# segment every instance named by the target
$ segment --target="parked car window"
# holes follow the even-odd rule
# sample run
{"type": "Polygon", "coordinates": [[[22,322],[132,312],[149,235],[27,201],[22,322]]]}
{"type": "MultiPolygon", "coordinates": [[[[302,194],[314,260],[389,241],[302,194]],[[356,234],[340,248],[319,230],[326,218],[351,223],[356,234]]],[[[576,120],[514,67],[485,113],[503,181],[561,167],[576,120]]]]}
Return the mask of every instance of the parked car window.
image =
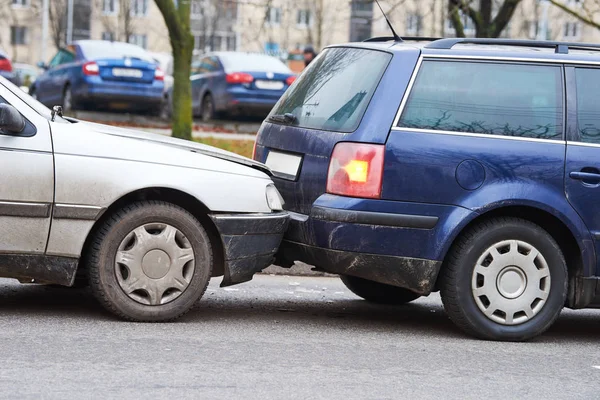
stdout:
{"type": "Polygon", "coordinates": [[[230,53],[226,53],[219,55],[224,68],[228,72],[237,72],[241,71],[252,72],[268,72],[290,74],[291,71],[283,62],[276,58],[271,56],[260,54],[254,54],[234,52],[230,53]]]}
{"type": "Polygon", "coordinates": [[[201,74],[213,72],[220,70],[220,66],[218,58],[214,56],[209,57],[205,57],[198,61],[192,64],[192,74],[201,74]]]}
{"type": "Polygon", "coordinates": [[[291,113],[296,117],[295,125],[306,128],[334,131],[348,133],[356,130],[378,85],[393,55],[384,52],[353,48],[332,48],[324,51],[303,73],[294,84],[283,96],[273,109],[271,115],[291,113]]]}
{"type": "Polygon", "coordinates": [[[580,136],[580,140],[584,142],[600,144],[600,105],[598,102],[598,96],[600,92],[600,69],[580,68],[576,68],[576,75],[577,101],[577,113],[578,129],[580,136]]]}
{"type": "Polygon", "coordinates": [[[61,49],[50,62],[49,65],[50,68],[53,68],[63,64],[68,63],[75,61],[75,54],[70,51],[66,49],[61,49]]]}
{"type": "Polygon", "coordinates": [[[138,59],[152,63],[155,63],[151,55],[145,50],[137,45],[121,42],[115,42],[96,40],[90,41],[82,41],[78,42],[85,59],[89,60],[108,59],[118,59],[131,58],[138,59]]]}
{"type": "Polygon", "coordinates": [[[562,113],[563,95],[561,73],[561,68],[557,66],[525,65],[518,64],[441,61],[425,61],[422,66],[410,95],[405,109],[399,122],[400,127],[521,137],[551,139],[562,139],[562,113]]]}

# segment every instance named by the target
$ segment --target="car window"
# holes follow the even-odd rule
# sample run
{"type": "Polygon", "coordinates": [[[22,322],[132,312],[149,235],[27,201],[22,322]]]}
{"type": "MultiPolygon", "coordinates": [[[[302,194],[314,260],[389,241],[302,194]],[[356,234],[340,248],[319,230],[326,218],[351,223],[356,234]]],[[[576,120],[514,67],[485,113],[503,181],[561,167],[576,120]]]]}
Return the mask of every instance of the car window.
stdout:
{"type": "Polygon", "coordinates": [[[291,71],[283,62],[276,58],[271,56],[260,54],[254,54],[248,53],[236,52],[234,53],[224,53],[220,55],[223,66],[226,72],[238,72],[242,71],[247,72],[269,72],[290,74],[291,71]]]}
{"type": "Polygon", "coordinates": [[[557,66],[528,65],[501,63],[461,62],[449,61],[424,61],[419,72],[398,125],[402,127],[443,131],[462,132],[520,137],[551,139],[561,139],[563,130],[562,115],[563,94],[561,68],[557,66]]]}
{"type": "Polygon", "coordinates": [[[384,52],[354,48],[330,48],[321,53],[300,76],[292,86],[282,97],[271,112],[269,119],[274,115],[294,114],[295,120],[294,125],[306,128],[348,133],[356,130],[378,85],[393,55],[384,52]]]}
{"type": "Polygon", "coordinates": [[[196,62],[192,66],[192,74],[201,74],[213,72],[218,71],[220,68],[219,59],[215,56],[211,56],[209,57],[205,57],[196,62]]]}
{"type": "Polygon", "coordinates": [[[70,63],[75,61],[75,55],[72,51],[64,49],[61,49],[51,61],[49,65],[50,68],[56,67],[63,64],[70,63]]]}
{"type": "Polygon", "coordinates": [[[598,102],[598,98],[600,91],[600,69],[582,68],[576,68],[576,74],[577,106],[577,115],[578,129],[580,136],[580,140],[584,142],[600,144],[600,105],[598,102]]]}

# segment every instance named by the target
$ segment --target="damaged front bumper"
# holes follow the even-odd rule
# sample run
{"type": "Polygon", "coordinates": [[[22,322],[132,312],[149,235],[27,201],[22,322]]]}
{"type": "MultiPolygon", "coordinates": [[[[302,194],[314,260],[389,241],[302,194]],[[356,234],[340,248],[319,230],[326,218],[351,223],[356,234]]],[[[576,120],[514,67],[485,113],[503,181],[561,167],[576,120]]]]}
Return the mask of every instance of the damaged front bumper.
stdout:
{"type": "Polygon", "coordinates": [[[224,276],[221,286],[229,286],[251,280],[254,274],[269,266],[273,261],[289,222],[289,216],[287,211],[267,214],[262,213],[252,214],[212,214],[210,217],[219,231],[224,249],[224,276]]]}

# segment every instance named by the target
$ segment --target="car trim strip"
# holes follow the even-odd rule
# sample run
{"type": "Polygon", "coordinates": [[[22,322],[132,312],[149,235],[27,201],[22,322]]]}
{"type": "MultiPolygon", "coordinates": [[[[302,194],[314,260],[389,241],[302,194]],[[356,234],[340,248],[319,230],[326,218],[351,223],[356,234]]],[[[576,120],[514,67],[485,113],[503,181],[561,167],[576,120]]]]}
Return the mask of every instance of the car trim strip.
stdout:
{"type": "Polygon", "coordinates": [[[574,141],[567,141],[567,144],[571,146],[591,147],[600,147],[600,144],[594,143],[590,143],[574,141]]]}
{"type": "Polygon", "coordinates": [[[423,61],[423,57],[421,55],[418,60],[406,90],[404,94],[400,105],[393,123],[392,128],[393,129],[397,127],[403,111],[405,107],[407,102],[413,86],[415,82],[423,61]]]}
{"type": "Polygon", "coordinates": [[[98,220],[105,210],[105,208],[96,206],[83,205],[71,204],[56,204],[54,208],[53,218],[58,219],[66,219],[89,220],[98,220]]]}
{"type": "Polygon", "coordinates": [[[487,134],[482,134],[466,132],[449,131],[439,130],[435,130],[416,128],[398,127],[394,127],[391,131],[414,132],[449,135],[464,136],[494,139],[514,140],[519,141],[538,142],[556,144],[565,145],[565,141],[561,139],[545,139],[531,138],[508,136],[497,135],[487,134]]]}
{"type": "Polygon", "coordinates": [[[426,54],[423,58],[440,59],[466,59],[474,61],[483,60],[501,61],[522,62],[535,62],[557,64],[565,64],[574,65],[578,64],[585,65],[600,65],[600,61],[593,61],[561,59],[543,58],[526,57],[502,56],[504,57],[496,56],[472,55],[442,54],[426,54]]]}
{"type": "Polygon", "coordinates": [[[321,220],[349,223],[384,226],[402,228],[425,229],[431,229],[435,227],[439,219],[437,216],[412,215],[404,214],[398,214],[364,211],[336,209],[327,207],[313,206],[311,213],[311,217],[321,220]]]}
{"type": "Polygon", "coordinates": [[[51,203],[18,202],[6,201],[0,201],[0,216],[6,216],[30,218],[48,218],[50,215],[51,203]]]}

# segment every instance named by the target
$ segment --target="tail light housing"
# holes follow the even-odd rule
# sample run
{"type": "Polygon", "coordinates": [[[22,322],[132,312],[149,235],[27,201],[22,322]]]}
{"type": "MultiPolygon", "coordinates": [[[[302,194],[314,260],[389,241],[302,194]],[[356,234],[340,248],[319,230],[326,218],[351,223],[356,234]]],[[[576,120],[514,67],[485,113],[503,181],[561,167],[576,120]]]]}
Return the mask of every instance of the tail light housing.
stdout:
{"type": "Polygon", "coordinates": [[[8,72],[12,72],[13,70],[12,64],[10,60],[6,58],[0,58],[0,70],[8,72]]]}
{"type": "Polygon", "coordinates": [[[91,76],[99,75],[99,67],[97,63],[95,62],[87,62],[82,67],[84,75],[91,76]]]}
{"type": "Polygon", "coordinates": [[[286,84],[289,86],[290,86],[294,83],[297,78],[295,75],[291,75],[293,76],[289,76],[286,80],[286,84]]]}
{"type": "Polygon", "coordinates": [[[236,73],[231,73],[226,75],[226,82],[230,84],[249,84],[253,82],[255,78],[251,75],[252,74],[235,72],[236,73]]]}
{"type": "Polygon", "coordinates": [[[164,72],[161,68],[157,67],[155,70],[154,80],[160,81],[164,81],[165,77],[165,73],[164,72]]]}
{"type": "Polygon", "coordinates": [[[354,197],[379,199],[381,195],[385,149],[385,145],[379,145],[344,142],[340,142],[334,148],[329,167],[327,183],[327,192],[333,194],[354,197]]]}

